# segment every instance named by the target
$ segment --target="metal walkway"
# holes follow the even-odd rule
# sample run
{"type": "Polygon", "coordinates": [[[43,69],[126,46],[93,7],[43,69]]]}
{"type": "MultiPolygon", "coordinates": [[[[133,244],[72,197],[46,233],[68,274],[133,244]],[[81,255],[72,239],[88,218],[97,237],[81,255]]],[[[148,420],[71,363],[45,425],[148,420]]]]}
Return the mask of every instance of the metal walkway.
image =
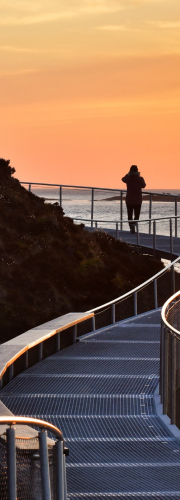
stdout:
{"type": "Polygon", "coordinates": [[[14,413],[46,419],[58,426],[62,431],[70,450],[67,465],[68,498],[74,500],[126,499],[130,500],[151,499],[179,500],[180,494],[180,440],[174,438],[156,414],[154,393],[158,383],[159,369],[160,311],[154,311],[106,328],[87,337],[39,363],[17,377],[0,392],[3,403],[14,413]]]}
{"type": "MultiPolygon", "coordinates": [[[[173,236],[172,249],[171,246],[171,241],[169,236],[162,235],[156,234],[156,250],[164,254],[169,254],[173,253],[174,256],[180,256],[180,238],[173,236]]],[[[138,245],[137,237],[137,233],[133,234],[127,230],[118,230],[118,238],[127,243],[133,245],[138,245]]],[[[153,244],[154,246],[153,238],[153,234],[144,233],[139,231],[139,246],[149,249],[153,250],[153,244]]],[[[104,231],[117,238],[117,234],[115,229],[106,228],[102,228],[104,231]]],[[[91,228],[86,225],[86,230],[91,232],[96,230],[96,228],[91,228]]],[[[101,229],[100,227],[97,229],[101,229]]]]}

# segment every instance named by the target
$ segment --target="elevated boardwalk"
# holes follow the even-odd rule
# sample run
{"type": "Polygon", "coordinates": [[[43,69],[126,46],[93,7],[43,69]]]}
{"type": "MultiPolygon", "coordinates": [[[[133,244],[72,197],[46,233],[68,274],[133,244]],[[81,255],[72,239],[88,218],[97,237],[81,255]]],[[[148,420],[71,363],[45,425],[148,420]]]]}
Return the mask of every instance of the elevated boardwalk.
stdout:
{"type": "MultiPolygon", "coordinates": [[[[169,236],[162,235],[156,234],[156,251],[160,252],[162,256],[167,255],[172,253],[174,257],[180,255],[180,237],[173,237],[172,242],[172,250],[171,247],[171,242],[169,236]]],[[[153,253],[154,242],[153,241],[153,234],[144,233],[139,231],[139,246],[145,249],[149,250],[153,253]]],[[[118,238],[127,243],[133,245],[138,246],[138,242],[137,233],[133,234],[126,230],[118,230],[118,238]]],[[[116,239],[117,235],[115,229],[102,228],[102,230],[115,237],[116,239]]],[[[91,232],[96,230],[96,228],[91,228],[86,225],[86,230],[91,232]]],[[[101,230],[101,228],[97,229],[101,230]]]]}
{"type": "Polygon", "coordinates": [[[62,431],[70,451],[67,466],[68,498],[74,500],[108,499],[112,498],[133,500],[152,498],[158,500],[178,500],[180,493],[180,440],[171,433],[172,426],[167,427],[157,414],[154,395],[159,377],[160,310],[149,312],[105,328],[89,335],[80,338],[77,343],[38,363],[21,374],[1,390],[0,395],[3,403],[15,414],[27,415],[42,418],[56,424],[62,431]]]}

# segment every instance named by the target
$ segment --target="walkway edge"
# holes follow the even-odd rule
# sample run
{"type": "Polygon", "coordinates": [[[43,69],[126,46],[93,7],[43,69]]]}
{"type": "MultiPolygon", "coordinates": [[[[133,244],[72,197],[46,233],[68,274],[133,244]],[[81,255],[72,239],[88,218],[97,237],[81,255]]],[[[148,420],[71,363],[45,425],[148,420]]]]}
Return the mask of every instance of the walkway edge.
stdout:
{"type": "Polygon", "coordinates": [[[172,424],[170,418],[165,414],[163,414],[163,406],[160,401],[159,388],[159,384],[158,384],[154,394],[154,398],[156,411],[157,415],[160,419],[165,425],[169,431],[176,439],[180,439],[180,431],[176,425],[172,424]]]}

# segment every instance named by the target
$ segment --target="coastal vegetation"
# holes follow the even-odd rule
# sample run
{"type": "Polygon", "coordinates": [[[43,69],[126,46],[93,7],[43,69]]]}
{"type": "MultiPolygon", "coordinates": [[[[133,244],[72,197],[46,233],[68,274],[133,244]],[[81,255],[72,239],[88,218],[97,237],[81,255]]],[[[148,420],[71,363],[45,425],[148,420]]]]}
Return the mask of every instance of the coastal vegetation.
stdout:
{"type": "Polygon", "coordinates": [[[13,175],[15,171],[10,165],[10,161],[0,158],[0,265],[1,269],[0,296],[0,323],[1,327],[0,344],[35,326],[72,311],[84,311],[102,304],[119,296],[135,287],[159,271],[163,266],[161,262],[154,262],[150,256],[138,254],[133,248],[101,231],[90,233],[84,229],[83,225],[76,225],[70,218],[65,216],[61,207],[56,204],[45,203],[43,199],[26,190],[13,175]]]}

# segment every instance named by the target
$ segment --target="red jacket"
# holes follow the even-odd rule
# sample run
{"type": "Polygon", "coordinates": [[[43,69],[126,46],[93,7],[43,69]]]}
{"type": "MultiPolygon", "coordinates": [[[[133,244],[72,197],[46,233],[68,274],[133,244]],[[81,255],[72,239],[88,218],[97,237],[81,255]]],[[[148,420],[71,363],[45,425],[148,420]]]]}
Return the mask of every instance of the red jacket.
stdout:
{"type": "Polygon", "coordinates": [[[140,176],[139,172],[129,172],[129,173],[125,175],[122,179],[123,182],[127,184],[126,204],[129,205],[140,205],[142,202],[142,193],[140,189],[145,188],[146,184],[143,177],[140,176]]]}

